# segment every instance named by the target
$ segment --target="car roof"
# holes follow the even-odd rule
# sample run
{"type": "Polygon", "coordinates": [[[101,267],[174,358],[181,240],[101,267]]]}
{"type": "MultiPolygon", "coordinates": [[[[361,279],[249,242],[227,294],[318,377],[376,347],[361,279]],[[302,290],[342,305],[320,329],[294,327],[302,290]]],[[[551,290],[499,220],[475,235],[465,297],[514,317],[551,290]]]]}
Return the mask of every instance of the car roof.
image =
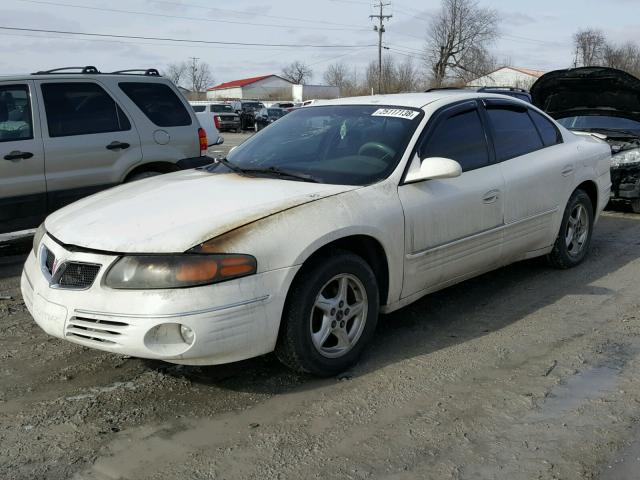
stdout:
{"type": "Polygon", "coordinates": [[[82,79],[86,79],[97,80],[103,78],[116,78],[133,80],[132,79],[138,80],[143,79],[146,81],[157,81],[166,82],[168,81],[167,77],[147,75],[139,75],[120,73],[80,74],[82,73],[51,73],[49,74],[32,74],[10,75],[0,75],[0,81],[16,81],[39,80],[49,80],[53,79],[57,80],[82,79]]]}
{"type": "MultiPolygon", "coordinates": [[[[478,93],[472,91],[458,90],[442,90],[441,91],[414,93],[390,94],[355,97],[351,97],[329,100],[322,100],[317,106],[338,105],[378,105],[405,107],[420,108],[436,101],[445,99],[452,102],[460,100],[482,98],[505,98],[505,96],[500,94],[478,93]]],[[[512,100],[517,101],[517,99],[512,100]]]]}

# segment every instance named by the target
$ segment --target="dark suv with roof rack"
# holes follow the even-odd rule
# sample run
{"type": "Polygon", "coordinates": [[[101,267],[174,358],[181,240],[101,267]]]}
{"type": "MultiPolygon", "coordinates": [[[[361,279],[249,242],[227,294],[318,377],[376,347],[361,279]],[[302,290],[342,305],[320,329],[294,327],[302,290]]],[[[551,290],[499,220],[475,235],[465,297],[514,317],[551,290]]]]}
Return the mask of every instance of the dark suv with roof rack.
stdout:
{"type": "Polygon", "coordinates": [[[207,147],[206,136],[188,103],[169,80],[160,76],[157,70],[128,70],[102,74],[94,67],[71,67],[37,72],[31,75],[0,77],[0,233],[36,227],[48,213],[83,197],[118,184],[151,176],[210,163],[210,159],[204,155],[207,147]]]}
{"type": "Polygon", "coordinates": [[[532,99],[531,95],[527,90],[515,87],[501,86],[468,86],[464,87],[446,87],[432,88],[425,91],[430,92],[442,90],[457,90],[470,91],[482,93],[492,93],[506,95],[524,101],[528,103],[532,103],[532,99]]]}

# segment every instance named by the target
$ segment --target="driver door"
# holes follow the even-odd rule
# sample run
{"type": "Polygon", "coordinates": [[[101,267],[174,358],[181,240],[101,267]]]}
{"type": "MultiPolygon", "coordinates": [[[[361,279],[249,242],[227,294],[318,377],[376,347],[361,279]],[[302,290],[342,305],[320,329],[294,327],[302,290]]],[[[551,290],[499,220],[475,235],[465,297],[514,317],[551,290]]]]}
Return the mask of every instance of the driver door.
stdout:
{"type": "Polygon", "coordinates": [[[462,166],[463,174],[455,178],[420,181],[399,186],[399,195],[405,215],[405,247],[403,297],[434,290],[487,270],[499,262],[502,248],[504,217],[503,191],[505,184],[499,164],[493,164],[493,157],[477,103],[472,100],[437,112],[427,126],[419,143],[412,167],[417,168],[421,158],[442,157],[455,160],[462,166]]]}

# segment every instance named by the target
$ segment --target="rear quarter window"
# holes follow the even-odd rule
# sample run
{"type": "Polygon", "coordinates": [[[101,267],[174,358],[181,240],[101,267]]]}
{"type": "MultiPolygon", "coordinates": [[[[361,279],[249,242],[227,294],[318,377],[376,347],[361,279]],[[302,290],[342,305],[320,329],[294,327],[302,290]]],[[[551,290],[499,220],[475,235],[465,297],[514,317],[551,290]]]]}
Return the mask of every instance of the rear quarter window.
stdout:
{"type": "Polygon", "coordinates": [[[170,87],[161,83],[141,82],[122,82],[118,84],[122,90],[151,121],[156,125],[162,127],[168,127],[187,126],[192,124],[192,119],[184,105],[170,87]]]}
{"type": "Polygon", "coordinates": [[[539,131],[545,145],[546,146],[552,146],[562,142],[562,138],[559,131],[553,123],[539,113],[533,110],[529,110],[529,113],[539,131]]]}

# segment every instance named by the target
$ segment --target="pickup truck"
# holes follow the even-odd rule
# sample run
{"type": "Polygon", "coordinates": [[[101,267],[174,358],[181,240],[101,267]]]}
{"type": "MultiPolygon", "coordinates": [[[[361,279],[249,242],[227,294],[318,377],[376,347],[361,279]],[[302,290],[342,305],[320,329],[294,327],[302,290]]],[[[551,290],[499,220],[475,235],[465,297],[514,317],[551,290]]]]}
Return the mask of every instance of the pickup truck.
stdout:
{"type": "MultiPolygon", "coordinates": [[[[220,124],[220,118],[218,116],[206,111],[198,111],[194,108],[194,112],[199,122],[201,127],[205,130],[208,141],[208,146],[216,145],[220,145],[225,141],[219,132],[220,124]]],[[[192,109],[195,105],[191,105],[192,109]]]]}

